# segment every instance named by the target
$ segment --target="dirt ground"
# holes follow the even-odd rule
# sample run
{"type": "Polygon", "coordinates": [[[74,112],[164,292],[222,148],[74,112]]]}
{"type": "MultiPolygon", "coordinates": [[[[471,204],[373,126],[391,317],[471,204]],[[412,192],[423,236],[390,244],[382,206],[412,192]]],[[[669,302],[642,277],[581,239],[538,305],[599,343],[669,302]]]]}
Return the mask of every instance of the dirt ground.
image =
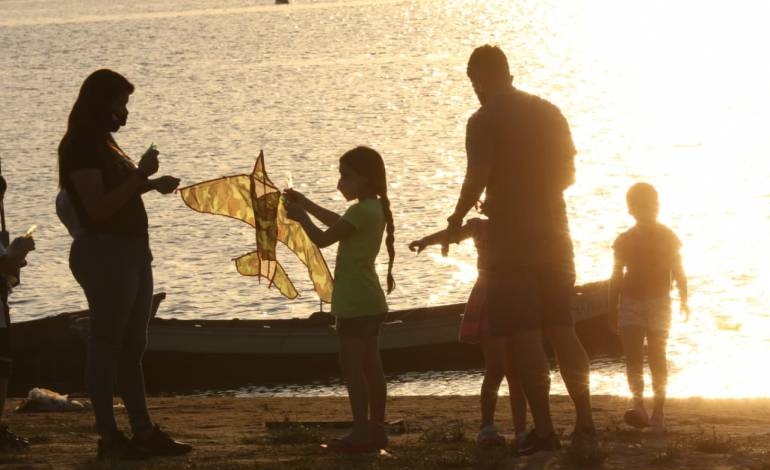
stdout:
{"type": "MultiPolygon", "coordinates": [[[[138,463],[95,461],[96,442],[91,411],[34,413],[12,413],[19,400],[10,400],[6,409],[6,420],[12,430],[29,438],[33,445],[25,452],[0,454],[0,467],[8,470],[35,469],[253,469],[486,469],[575,468],[566,450],[538,454],[528,457],[517,457],[508,449],[478,450],[474,443],[479,421],[477,397],[397,397],[389,399],[388,418],[404,420],[405,432],[392,432],[389,454],[356,456],[334,454],[320,448],[320,443],[346,431],[330,426],[329,422],[350,419],[346,398],[269,398],[181,397],[152,397],[149,402],[152,418],[175,437],[195,445],[193,452],[184,457],[154,459],[138,463]],[[276,430],[266,429],[266,422],[319,422],[322,426],[302,426],[276,430]]],[[[604,459],[598,468],[617,469],[678,468],[730,470],[735,469],[770,470],[770,399],[744,400],[670,399],[667,409],[668,434],[660,435],[628,428],[622,421],[626,399],[599,395],[593,402],[604,459]]],[[[568,397],[553,396],[553,416],[564,445],[568,444],[573,420],[572,408],[568,397]]],[[[504,396],[498,406],[498,426],[510,433],[511,420],[504,396]]],[[[117,409],[120,424],[127,426],[124,410],[117,409]]]]}

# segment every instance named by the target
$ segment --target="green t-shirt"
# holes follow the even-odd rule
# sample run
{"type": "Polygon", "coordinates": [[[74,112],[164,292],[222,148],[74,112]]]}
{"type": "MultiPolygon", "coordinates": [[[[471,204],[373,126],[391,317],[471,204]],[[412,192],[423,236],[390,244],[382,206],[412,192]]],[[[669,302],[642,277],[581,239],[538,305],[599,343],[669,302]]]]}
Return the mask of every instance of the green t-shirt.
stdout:
{"type": "Polygon", "coordinates": [[[354,226],[356,231],[339,243],[334,274],[334,287],[332,297],[331,313],[336,316],[346,318],[382,314],[388,309],[384,293],[375,269],[375,260],[379,252],[386,223],[381,203],[378,199],[365,199],[348,208],[342,219],[354,226]]]}

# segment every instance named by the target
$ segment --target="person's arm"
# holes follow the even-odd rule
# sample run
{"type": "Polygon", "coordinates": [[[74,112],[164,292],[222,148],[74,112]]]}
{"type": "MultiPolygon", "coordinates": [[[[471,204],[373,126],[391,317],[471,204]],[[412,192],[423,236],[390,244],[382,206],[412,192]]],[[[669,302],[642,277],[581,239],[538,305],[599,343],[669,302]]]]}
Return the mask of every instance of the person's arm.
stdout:
{"type": "Polygon", "coordinates": [[[104,189],[102,174],[98,168],[83,168],[71,171],[69,177],[89,217],[95,220],[104,220],[115,214],[132,196],[142,192],[143,188],[147,185],[148,177],[158,171],[157,150],[149,149],[142,157],[136,169],[115,188],[108,192],[104,189]]]}
{"type": "Polygon", "coordinates": [[[420,239],[412,241],[409,245],[410,250],[419,253],[429,246],[436,245],[446,245],[450,243],[457,243],[473,236],[475,228],[470,222],[457,230],[451,230],[445,229],[434,233],[420,239]]]}
{"type": "Polygon", "coordinates": [[[311,241],[320,248],[325,248],[346,238],[355,231],[355,227],[350,223],[341,218],[325,231],[316,226],[309,217],[308,213],[301,208],[295,208],[291,210],[287,209],[288,216],[299,223],[311,241]]]}
{"type": "Polygon", "coordinates": [[[687,278],[682,263],[681,257],[678,253],[672,272],[673,278],[678,290],[680,301],[680,310],[685,317],[685,321],[689,320],[690,314],[690,310],[688,302],[688,295],[687,278]]]}
{"type": "Polygon", "coordinates": [[[493,145],[492,140],[480,117],[476,115],[469,119],[466,129],[466,143],[467,163],[466,174],[454,212],[448,219],[449,228],[459,228],[468,212],[479,200],[487,185],[493,162],[493,145]]]}
{"type": "Polygon", "coordinates": [[[328,227],[332,227],[338,223],[341,219],[340,215],[313,202],[307,199],[307,204],[306,211],[322,223],[328,227]]]}
{"type": "Polygon", "coordinates": [[[618,304],[620,296],[624,272],[624,264],[616,252],[614,258],[614,263],[612,275],[610,279],[609,286],[608,311],[608,323],[609,331],[617,336],[618,332],[618,304]]]}
{"type": "Polygon", "coordinates": [[[315,218],[328,227],[332,227],[341,219],[340,215],[315,203],[298,191],[292,189],[288,189],[284,191],[284,193],[289,201],[298,205],[315,218]]]}
{"type": "Polygon", "coordinates": [[[180,179],[169,175],[165,175],[158,178],[148,179],[142,188],[141,193],[146,193],[150,191],[155,190],[162,194],[168,194],[174,191],[178,186],[180,182],[180,179]]]}

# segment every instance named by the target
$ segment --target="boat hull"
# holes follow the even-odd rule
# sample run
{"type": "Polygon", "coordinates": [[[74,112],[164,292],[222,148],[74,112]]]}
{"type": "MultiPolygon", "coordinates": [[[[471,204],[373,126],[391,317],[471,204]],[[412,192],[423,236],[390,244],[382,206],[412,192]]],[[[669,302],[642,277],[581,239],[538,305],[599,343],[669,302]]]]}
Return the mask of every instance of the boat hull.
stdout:
{"type": "MultiPolygon", "coordinates": [[[[148,390],[157,392],[236,387],[246,385],[323,380],[338,377],[337,353],[338,341],[331,315],[316,313],[307,319],[263,320],[182,320],[155,318],[150,323],[148,349],[143,360],[148,390]]],[[[458,370],[484,367],[479,346],[459,343],[457,339],[464,303],[389,312],[381,331],[380,346],[384,369],[388,373],[437,370],[458,370]]],[[[25,394],[30,387],[41,386],[67,392],[83,390],[83,373],[87,332],[87,312],[75,312],[13,325],[14,372],[10,385],[12,393],[25,394]]],[[[573,303],[573,312],[579,337],[592,357],[619,355],[620,347],[616,338],[608,334],[606,324],[606,283],[593,283],[578,287],[573,303]]],[[[166,294],[156,294],[154,305],[155,311],[166,294]]]]}

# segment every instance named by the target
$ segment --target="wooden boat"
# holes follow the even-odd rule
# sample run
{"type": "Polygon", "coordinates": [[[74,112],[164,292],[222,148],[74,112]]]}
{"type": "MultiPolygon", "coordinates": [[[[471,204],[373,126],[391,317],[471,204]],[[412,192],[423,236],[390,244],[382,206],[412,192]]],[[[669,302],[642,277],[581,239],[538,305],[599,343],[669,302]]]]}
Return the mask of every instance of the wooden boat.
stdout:
{"type": "MultiPolygon", "coordinates": [[[[248,320],[186,320],[153,318],[150,325],[148,350],[145,355],[144,366],[148,389],[155,391],[224,388],[273,382],[322,380],[338,375],[337,357],[338,343],[331,315],[318,312],[305,319],[248,320]]],[[[479,346],[458,343],[457,338],[464,303],[395,311],[389,313],[383,326],[380,339],[383,362],[386,372],[469,369],[483,367],[479,346]]],[[[88,324],[87,310],[13,324],[14,375],[10,384],[13,391],[23,393],[33,386],[43,386],[62,391],[83,390],[82,382],[88,324]]],[[[578,286],[572,308],[579,336],[591,356],[618,354],[620,349],[616,339],[606,332],[607,295],[606,281],[578,286]]],[[[165,296],[165,292],[154,296],[154,313],[165,296]]]]}

